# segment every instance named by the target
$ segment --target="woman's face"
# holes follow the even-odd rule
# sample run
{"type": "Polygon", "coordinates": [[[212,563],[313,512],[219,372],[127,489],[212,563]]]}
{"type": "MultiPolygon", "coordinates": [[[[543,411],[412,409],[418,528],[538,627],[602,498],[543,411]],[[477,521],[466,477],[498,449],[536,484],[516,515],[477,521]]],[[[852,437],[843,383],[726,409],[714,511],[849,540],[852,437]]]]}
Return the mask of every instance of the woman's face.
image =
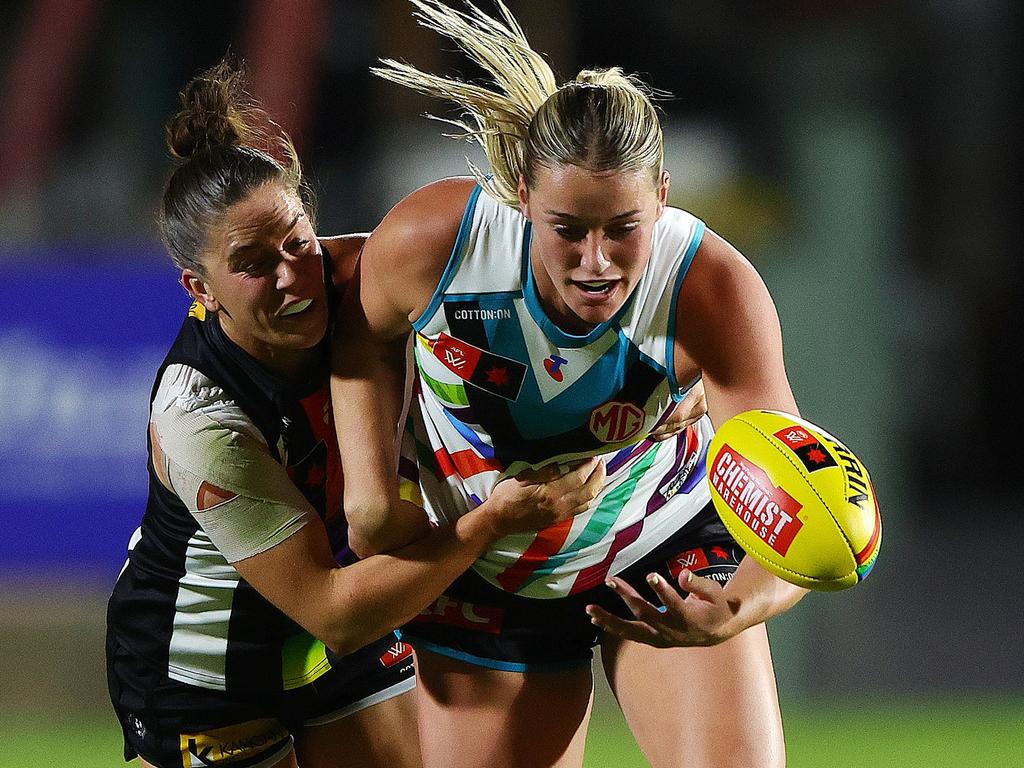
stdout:
{"type": "Polygon", "coordinates": [[[532,189],[520,180],[519,193],[522,213],[533,223],[531,265],[542,304],[551,318],[567,332],[583,333],[612,318],[636,287],[651,255],[654,224],[663,213],[668,189],[668,174],[663,173],[660,185],[654,185],[647,170],[603,172],[597,173],[573,165],[561,165],[553,168],[540,167],[532,189]]]}
{"type": "Polygon", "coordinates": [[[308,351],[319,343],[327,331],[328,319],[327,292],[324,280],[321,250],[312,227],[297,196],[283,184],[269,183],[254,190],[244,199],[229,207],[219,221],[211,227],[202,259],[206,275],[184,269],[182,279],[187,290],[210,311],[218,312],[221,325],[228,337],[271,370],[292,372],[308,358],[308,351]]]}

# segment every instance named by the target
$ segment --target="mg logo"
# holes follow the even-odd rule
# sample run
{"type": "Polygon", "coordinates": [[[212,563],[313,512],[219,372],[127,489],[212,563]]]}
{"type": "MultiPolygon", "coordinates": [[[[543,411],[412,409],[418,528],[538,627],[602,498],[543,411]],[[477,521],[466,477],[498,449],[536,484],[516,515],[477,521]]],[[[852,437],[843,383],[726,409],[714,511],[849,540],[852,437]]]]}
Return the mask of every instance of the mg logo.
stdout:
{"type": "Polygon", "coordinates": [[[645,424],[645,414],[641,409],[630,403],[611,401],[595,409],[591,413],[589,425],[590,430],[598,440],[607,443],[614,443],[626,440],[639,434],[645,424]]]}

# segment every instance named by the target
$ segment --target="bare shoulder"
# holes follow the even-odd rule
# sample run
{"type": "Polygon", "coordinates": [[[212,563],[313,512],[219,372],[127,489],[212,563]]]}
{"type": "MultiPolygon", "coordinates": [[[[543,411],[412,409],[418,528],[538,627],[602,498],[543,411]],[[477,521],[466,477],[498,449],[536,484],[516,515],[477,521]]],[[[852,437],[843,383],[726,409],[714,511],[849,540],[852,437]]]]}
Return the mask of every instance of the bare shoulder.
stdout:
{"type": "Polygon", "coordinates": [[[363,281],[385,281],[409,317],[416,316],[425,309],[442,274],[455,244],[464,211],[475,184],[474,180],[467,178],[452,178],[434,182],[414,191],[394,206],[367,240],[360,262],[363,281]]]}
{"type": "Polygon", "coordinates": [[[328,253],[332,267],[332,274],[334,285],[340,286],[348,282],[354,274],[356,262],[369,233],[352,233],[342,235],[323,237],[318,238],[322,248],[328,253]]]}
{"type": "Polygon", "coordinates": [[[677,337],[687,358],[698,368],[706,368],[729,351],[763,343],[766,337],[774,338],[778,332],[778,316],[767,288],[755,268],[737,249],[711,230],[707,230],[680,290],[677,305],[677,337]]]}
{"type": "Polygon", "coordinates": [[[697,310],[713,312],[730,311],[734,304],[742,303],[764,289],[764,284],[754,267],[737,249],[712,230],[707,229],[695,255],[693,263],[681,287],[679,299],[680,311],[688,313],[697,310]]]}
{"type": "Polygon", "coordinates": [[[676,371],[680,381],[699,374],[703,376],[709,412],[713,422],[719,425],[732,416],[750,408],[770,408],[794,413],[798,412],[785,369],[780,322],[775,305],[764,282],[751,263],[726,241],[708,230],[679,293],[677,314],[676,371]]]}

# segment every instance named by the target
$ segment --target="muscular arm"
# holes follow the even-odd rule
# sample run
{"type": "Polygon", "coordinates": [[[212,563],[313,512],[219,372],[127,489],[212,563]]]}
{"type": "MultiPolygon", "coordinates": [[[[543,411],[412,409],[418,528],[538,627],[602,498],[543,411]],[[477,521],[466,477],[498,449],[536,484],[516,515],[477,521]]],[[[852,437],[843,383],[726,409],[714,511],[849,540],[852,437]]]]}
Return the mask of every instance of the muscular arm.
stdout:
{"type": "Polygon", "coordinates": [[[188,366],[174,365],[167,368],[155,400],[150,428],[154,470],[161,483],[184,503],[221,555],[248,582],[279,609],[340,654],[351,652],[408,620],[428,605],[496,539],[525,527],[545,527],[585,509],[601,487],[604,473],[592,462],[544,485],[510,480],[500,483],[484,505],[457,520],[453,526],[435,530],[411,545],[341,568],[335,561],[324,524],[277,460],[250,419],[213,381],[188,366]]]}
{"type": "Polygon", "coordinates": [[[252,586],[276,606],[338,653],[349,653],[408,620],[428,604],[499,535],[492,520],[482,514],[466,516],[451,530],[439,531],[391,555],[376,556],[341,569],[335,561],[324,524],[289,478],[284,467],[272,458],[264,442],[207,416],[173,408],[155,417],[151,432],[159,461],[158,476],[185,503],[219,551],[252,586]]]}
{"type": "Polygon", "coordinates": [[[496,539],[497,534],[484,515],[469,515],[457,521],[453,529],[431,531],[419,540],[390,554],[375,555],[343,568],[337,565],[331,553],[325,528],[320,523],[308,524],[273,548],[234,564],[239,573],[270,601],[337,653],[347,654],[406,622],[428,605],[496,539]]]}
{"type": "Polygon", "coordinates": [[[774,304],[763,281],[748,261],[721,237],[708,230],[697,252],[690,272],[683,282],[677,303],[676,368],[679,381],[690,381],[697,375],[702,375],[709,414],[716,427],[742,411],[756,408],[772,409],[798,414],[784,365],[780,324],[774,304]]]}
{"type": "Polygon", "coordinates": [[[332,339],[332,398],[343,467],[346,467],[345,506],[353,548],[362,555],[393,550],[425,534],[429,525],[422,510],[400,499],[398,492],[396,444],[405,386],[406,346],[412,323],[427,307],[446,265],[455,241],[462,213],[474,183],[468,180],[445,180],[418,190],[397,204],[366,242],[354,277],[346,289],[332,339]]]}
{"type": "MultiPolygon", "coordinates": [[[[775,306],[761,278],[741,254],[716,234],[707,231],[681,288],[677,304],[675,361],[677,381],[691,381],[700,375],[703,380],[708,412],[715,426],[737,414],[757,407],[797,414],[797,408],[784,367],[780,324],[775,306]]],[[[654,574],[648,580],[664,607],[663,611],[649,602],[618,576],[609,581],[636,617],[635,621],[618,618],[599,606],[587,606],[595,624],[617,636],[660,647],[717,645],[748,628],[785,612],[808,592],[769,573],[751,557],[745,557],[727,585],[682,571],[679,586],[690,594],[684,599],[674,586],[654,574]]]]}
{"type": "MultiPolygon", "coordinates": [[[[678,301],[676,362],[679,381],[688,381],[699,373],[703,379],[709,414],[714,424],[719,425],[736,414],[755,408],[778,410],[798,415],[798,409],[785,370],[780,323],[775,306],[763,281],[750,263],[726,241],[709,230],[697,252],[691,271],[683,282],[678,301]]],[[[751,558],[746,557],[726,589],[738,624],[748,626],[764,621],[791,608],[807,592],[768,573],[751,558]]]]}

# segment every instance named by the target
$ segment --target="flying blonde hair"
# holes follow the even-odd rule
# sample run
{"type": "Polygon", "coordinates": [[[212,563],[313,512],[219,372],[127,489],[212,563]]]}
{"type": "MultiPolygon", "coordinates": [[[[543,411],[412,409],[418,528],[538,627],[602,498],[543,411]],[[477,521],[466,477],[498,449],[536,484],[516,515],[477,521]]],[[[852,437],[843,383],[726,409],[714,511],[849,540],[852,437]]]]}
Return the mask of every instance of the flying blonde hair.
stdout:
{"type": "Polygon", "coordinates": [[[422,93],[454,102],[465,111],[465,120],[429,117],[461,128],[463,132],[452,137],[477,142],[487,155],[490,174],[468,161],[471,172],[483,189],[498,201],[517,207],[520,176],[532,187],[538,168],[570,164],[596,172],[649,169],[655,184],[660,180],[664,155],[661,125],[649,96],[651,92],[637,77],[625,75],[620,68],[581,71],[575,79],[559,87],[550,66],[529,44],[521,27],[501,0],[495,0],[500,19],[490,17],[467,0],[467,11],[455,10],[439,0],[411,0],[419,24],[453,40],[466,55],[489,73],[494,82],[494,89],[429,73],[390,58],[371,70],[378,76],[422,93]]]}

